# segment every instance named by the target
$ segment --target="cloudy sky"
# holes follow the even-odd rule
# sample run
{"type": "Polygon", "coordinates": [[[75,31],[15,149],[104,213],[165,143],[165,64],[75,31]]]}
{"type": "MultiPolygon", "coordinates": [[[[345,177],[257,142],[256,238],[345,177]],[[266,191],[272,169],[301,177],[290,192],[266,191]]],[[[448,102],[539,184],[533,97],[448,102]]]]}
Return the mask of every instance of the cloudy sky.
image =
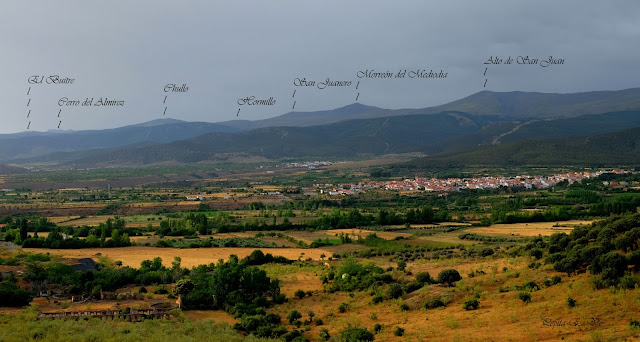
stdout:
{"type": "Polygon", "coordinates": [[[1,75],[0,134],[30,130],[110,128],[162,118],[214,122],[237,119],[262,119],[293,111],[310,111],[331,109],[357,102],[387,108],[419,108],[442,104],[484,90],[500,91],[575,92],[640,87],[640,7],[636,1],[617,1],[613,4],[599,1],[456,1],[440,2],[419,0],[409,1],[302,1],[290,0],[268,1],[45,1],[4,0],[0,6],[1,75]],[[83,102],[88,98],[124,101],[124,107],[60,106],[60,98],[83,102]],[[350,87],[294,87],[294,79],[352,81],[350,87]],[[405,79],[358,79],[357,72],[367,70],[379,72],[407,70],[405,79]],[[562,66],[516,65],[517,57],[565,59],[562,66]],[[414,69],[448,73],[445,79],[410,79],[407,74],[414,69]],[[275,106],[238,106],[238,99],[253,96],[258,99],[274,98],[275,106]],[[483,65],[490,56],[515,58],[513,65],[483,65]],[[164,93],[164,86],[170,83],[189,86],[187,93],[164,93]],[[73,84],[45,84],[51,74],[74,79],[73,84]],[[45,76],[44,84],[28,84],[30,76],[45,76]]]}

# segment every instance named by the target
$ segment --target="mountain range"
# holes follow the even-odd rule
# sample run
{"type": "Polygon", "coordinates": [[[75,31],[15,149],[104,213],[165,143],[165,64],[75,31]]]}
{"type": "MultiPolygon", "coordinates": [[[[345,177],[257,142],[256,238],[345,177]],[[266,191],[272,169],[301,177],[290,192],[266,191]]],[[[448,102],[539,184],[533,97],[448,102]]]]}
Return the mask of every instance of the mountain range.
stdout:
{"type": "MultiPolygon", "coordinates": [[[[515,163],[521,154],[529,157],[521,160],[533,163],[555,162],[546,154],[534,155],[523,150],[547,147],[560,151],[579,147],[581,153],[593,149],[598,158],[611,162],[620,159],[605,157],[597,146],[625,147],[620,156],[632,157],[633,145],[624,144],[620,141],[635,141],[635,136],[629,128],[640,127],[640,88],[622,90],[563,94],[483,91],[444,105],[420,109],[391,110],[359,104],[354,104],[332,110],[313,112],[292,112],[272,118],[257,121],[237,120],[216,123],[188,122],[172,119],[156,120],[140,124],[105,130],[58,132],[35,132],[0,135],[0,162],[13,164],[46,163],[68,167],[97,167],[111,165],[136,165],[160,163],[189,163],[207,161],[219,161],[238,156],[275,160],[285,158],[347,158],[409,152],[421,152],[431,156],[417,161],[417,165],[431,161],[439,163],[481,163],[483,159],[508,162],[497,157],[511,155],[515,163]],[[580,144],[586,138],[599,143],[580,144]]],[[[587,160],[579,155],[568,153],[557,161],[587,160]]]]}

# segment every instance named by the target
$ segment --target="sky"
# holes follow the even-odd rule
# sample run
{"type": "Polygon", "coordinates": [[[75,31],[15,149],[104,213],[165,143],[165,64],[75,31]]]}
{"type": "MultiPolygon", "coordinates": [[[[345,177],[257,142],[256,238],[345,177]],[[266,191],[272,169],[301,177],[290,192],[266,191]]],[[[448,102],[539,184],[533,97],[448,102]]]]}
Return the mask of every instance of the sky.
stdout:
{"type": "Polygon", "coordinates": [[[618,1],[614,4],[600,1],[426,1],[320,0],[236,1],[91,1],[3,0],[0,6],[0,95],[0,133],[31,131],[105,129],[166,118],[188,121],[218,122],[237,119],[260,120],[293,111],[305,112],[332,109],[356,102],[390,109],[431,107],[453,101],[483,90],[497,91],[576,92],[640,87],[640,5],[635,1],[618,1]],[[358,71],[391,72],[394,76],[405,69],[404,78],[358,78],[358,71]],[[445,78],[409,78],[419,70],[447,73],[445,78]],[[238,104],[249,96],[257,100],[276,100],[272,105],[238,104]],[[46,84],[48,77],[73,78],[73,84],[46,84]],[[317,87],[326,80],[352,82],[347,86],[317,87]],[[186,92],[165,92],[166,84],[189,87],[186,92]],[[538,59],[538,64],[517,64],[518,56],[538,59]],[[95,106],[100,99],[120,102],[122,106],[95,106]],[[541,67],[540,62],[551,57],[564,63],[541,67]],[[294,86],[295,79],[317,82],[312,86],[294,86]],[[502,59],[503,64],[485,64],[490,57],[502,59]],[[34,76],[43,83],[28,83],[34,76]],[[512,56],[513,64],[503,63],[512,56]]]}

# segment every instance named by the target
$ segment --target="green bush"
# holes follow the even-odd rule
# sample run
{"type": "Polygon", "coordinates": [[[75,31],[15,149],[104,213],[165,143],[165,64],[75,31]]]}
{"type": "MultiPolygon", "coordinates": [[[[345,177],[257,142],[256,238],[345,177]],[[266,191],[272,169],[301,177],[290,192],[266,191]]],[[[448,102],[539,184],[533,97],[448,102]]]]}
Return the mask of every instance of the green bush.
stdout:
{"type": "Polygon", "coordinates": [[[372,298],[371,303],[372,304],[377,304],[382,302],[383,300],[383,296],[378,294],[379,295],[376,295],[372,298]]]}
{"type": "Polygon", "coordinates": [[[348,307],[348,304],[344,303],[341,303],[338,308],[339,312],[341,313],[345,313],[348,307]]]}
{"type": "Polygon", "coordinates": [[[454,269],[445,269],[438,274],[438,278],[437,278],[439,283],[446,283],[450,286],[452,286],[454,282],[456,282],[462,279],[458,271],[454,269]]]}
{"type": "Polygon", "coordinates": [[[487,257],[492,255],[496,252],[494,250],[490,248],[486,248],[481,251],[481,256],[483,257],[487,257]]]}
{"type": "Polygon", "coordinates": [[[432,309],[445,306],[445,304],[441,299],[437,298],[436,299],[432,299],[432,300],[427,302],[425,306],[426,309],[432,309]]]}
{"type": "Polygon", "coordinates": [[[331,337],[329,333],[328,329],[324,328],[322,329],[321,329],[319,334],[319,338],[324,341],[328,341],[331,337]]]}
{"type": "Polygon", "coordinates": [[[394,331],[394,335],[398,337],[400,337],[404,335],[405,331],[406,330],[400,327],[396,327],[396,329],[394,331]]]}
{"type": "Polygon", "coordinates": [[[298,320],[303,317],[302,316],[300,312],[294,309],[295,310],[292,310],[288,313],[287,318],[290,323],[293,324],[294,321],[298,320]]]}
{"type": "Polygon", "coordinates": [[[619,280],[619,286],[622,288],[630,289],[634,289],[635,288],[637,283],[637,279],[633,276],[631,275],[623,275],[619,280]]]}
{"type": "Polygon", "coordinates": [[[540,249],[535,248],[535,249],[530,250],[529,255],[533,257],[537,260],[539,260],[541,259],[543,255],[543,251],[540,249]]]}
{"type": "Polygon", "coordinates": [[[352,327],[346,329],[341,332],[341,337],[343,342],[370,342],[374,341],[374,335],[365,328],[358,328],[352,327]]]}
{"type": "Polygon", "coordinates": [[[415,281],[405,285],[405,291],[406,293],[410,293],[415,291],[423,287],[423,283],[416,281],[415,281]]]}
{"type": "Polygon", "coordinates": [[[15,284],[9,281],[5,280],[5,281],[0,282],[0,302],[2,306],[6,306],[17,307],[24,306],[29,304],[33,298],[33,292],[21,289],[15,284]]]}
{"type": "Polygon", "coordinates": [[[574,299],[570,297],[567,298],[567,303],[569,307],[575,307],[577,303],[578,302],[574,299]]]}
{"type": "Polygon", "coordinates": [[[519,295],[518,294],[520,300],[525,303],[530,303],[531,301],[531,294],[526,292],[520,292],[519,295]]]}
{"type": "Polygon", "coordinates": [[[416,281],[417,281],[424,284],[428,284],[432,283],[433,280],[430,275],[429,272],[420,272],[416,274],[416,281]]]}
{"type": "Polygon", "coordinates": [[[393,283],[388,287],[387,292],[387,297],[389,298],[396,299],[402,296],[404,291],[402,286],[401,285],[397,283],[393,283]]]}
{"type": "Polygon", "coordinates": [[[473,300],[466,301],[463,305],[463,308],[466,310],[473,310],[477,309],[479,305],[479,301],[477,299],[473,299],[473,300]]]}
{"type": "Polygon", "coordinates": [[[398,269],[402,271],[406,268],[407,263],[403,260],[399,260],[397,263],[398,269]]]}

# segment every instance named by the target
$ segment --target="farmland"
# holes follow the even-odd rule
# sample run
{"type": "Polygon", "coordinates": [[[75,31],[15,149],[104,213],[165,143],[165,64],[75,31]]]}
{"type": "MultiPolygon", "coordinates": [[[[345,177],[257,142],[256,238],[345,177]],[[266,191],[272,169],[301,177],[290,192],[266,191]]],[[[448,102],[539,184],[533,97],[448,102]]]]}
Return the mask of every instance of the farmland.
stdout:
{"type": "MultiPolygon", "coordinates": [[[[160,257],[166,265],[164,266],[169,266],[174,257],[180,257],[182,260],[182,265],[189,268],[204,264],[216,263],[220,259],[227,260],[232,254],[242,258],[246,257],[253,252],[254,248],[225,248],[191,249],[159,248],[152,247],[122,247],[124,248],[74,249],[24,249],[27,251],[37,253],[51,253],[72,259],[96,257],[97,254],[108,258],[114,261],[121,261],[124,266],[138,267],[142,261],[160,257]]],[[[265,251],[279,256],[283,256],[289,259],[298,259],[299,257],[310,258],[314,260],[321,260],[320,255],[329,253],[321,249],[275,248],[271,248],[265,251]]]]}
{"type": "MultiPolygon", "coordinates": [[[[69,313],[117,310],[149,310],[160,304],[171,308],[171,319],[117,323],[134,334],[144,323],[162,328],[190,326],[225,335],[228,339],[325,340],[327,335],[338,337],[354,329],[374,334],[376,341],[471,340],[623,340],[640,336],[631,322],[639,320],[638,283],[635,237],[640,196],[633,181],[625,187],[604,186],[597,178],[541,190],[503,188],[442,193],[372,189],[349,195],[330,195],[349,186],[340,182],[352,174],[348,184],[371,181],[367,172],[350,169],[347,163],[325,169],[273,174],[239,171],[178,185],[112,187],[106,191],[72,186],[78,179],[73,179],[62,189],[37,190],[19,189],[0,197],[0,273],[15,305],[0,307],[2,325],[49,326],[57,332],[77,331],[81,322],[35,321],[36,313],[69,313]],[[592,269],[590,262],[606,269],[609,261],[626,265],[608,270],[592,269]],[[199,200],[185,200],[199,194],[199,200]]],[[[10,339],[12,335],[3,330],[0,339],[10,339]]],[[[54,337],[43,332],[42,340],[54,337]]]]}

